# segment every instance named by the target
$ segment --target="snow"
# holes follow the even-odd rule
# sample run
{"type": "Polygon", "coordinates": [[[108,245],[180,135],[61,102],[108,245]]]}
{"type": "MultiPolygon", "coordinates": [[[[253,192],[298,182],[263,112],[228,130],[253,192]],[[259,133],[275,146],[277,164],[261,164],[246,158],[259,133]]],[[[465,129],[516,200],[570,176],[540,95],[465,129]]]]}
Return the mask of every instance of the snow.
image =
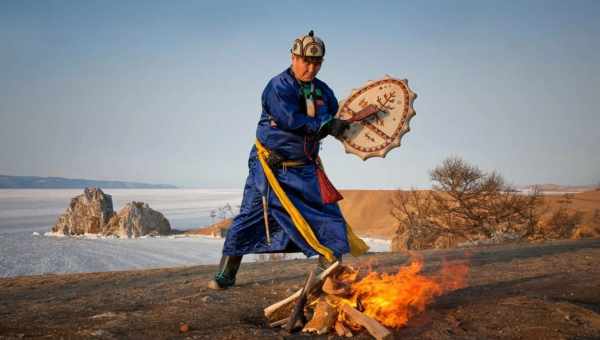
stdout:
{"type": "MultiPolygon", "coordinates": [[[[14,233],[4,234],[0,239],[0,277],[54,273],[96,272],[182,266],[188,266],[204,264],[218,264],[224,239],[198,236],[190,237],[176,236],[152,237],[132,239],[123,239],[90,235],[83,237],[65,237],[47,232],[44,237],[35,237],[28,233],[14,233]]],[[[373,252],[389,251],[389,240],[365,239],[373,252]]],[[[257,255],[244,256],[245,263],[259,260],[257,255]]],[[[304,258],[303,254],[289,254],[285,258],[304,258]]]]}
{"type": "MultiPolygon", "coordinates": [[[[0,277],[62,273],[97,272],[211,264],[218,264],[224,239],[196,235],[192,236],[178,235],[158,237],[143,237],[135,239],[122,239],[91,234],[75,237],[66,237],[49,232],[57,218],[66,208],[71,198],[82,193],[82,190],[47,189],[43,190],[4,190],[0,191],[0,277]]],[[[169,220],[173,228],[183,230],[209,224],[211,220],[209,216],[210,211],[228,203],[235,207],[241,201],[242,191],[230,190],[178,189],[120,189],[104,191],[113,196],[114,209],[118,210],[128,202],[134,200],[149,203],[152,208],[162,212],[169,220]]],[[[365,239],[374,252],[388,251],[391,244],[387,240],[365,239]]],[[[258,256],[250,255],[243,258],[245,263],[260,260],[258,256]]],[[[304,258],[303,254],[291,254],[285,258],[304,258]]]]}

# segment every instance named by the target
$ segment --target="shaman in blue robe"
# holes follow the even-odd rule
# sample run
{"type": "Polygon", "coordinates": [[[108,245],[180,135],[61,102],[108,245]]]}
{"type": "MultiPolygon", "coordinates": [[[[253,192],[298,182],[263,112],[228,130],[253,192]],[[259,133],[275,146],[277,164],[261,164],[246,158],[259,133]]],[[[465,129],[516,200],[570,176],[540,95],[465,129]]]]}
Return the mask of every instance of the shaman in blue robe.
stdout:
{"type": "MultiPolygon", "coordinates": [[[[324,204],[322,200],[317,177],[315,160],[318,155],[320,146],[317,134],[323,125],[331,119],[338,110],[338,102],[332,90],[323,82],[315,78],[312,82],[314,86],[316,112],[314,117],[307,116],[305,97],[302,90],[302,85],[294,77],[290,68],[270,80],[262,94],[262,111],[256,133],[257,140],[265,147],[275,152],[287,160],[303,163],[299,166],[272,169],[281,186],[293,204],[309,224],[320,243],[331,250],[336,258],[350,251],[346,231],[346,223],[337,203],[324,204]]],[[[235,217],[229,230],[224,244],[223,256],[237,256],[251,253],[302,252],[308,257],[319,254],[302,237],[276,195],[269,186],[254,145],[250,152],[248,163],[249,173],[245,185],[243,198],[239,214],[235,217]],[[262,199],[263,194],[268,202],[268,220],[271,243],[267,242],[262,199]]]]}

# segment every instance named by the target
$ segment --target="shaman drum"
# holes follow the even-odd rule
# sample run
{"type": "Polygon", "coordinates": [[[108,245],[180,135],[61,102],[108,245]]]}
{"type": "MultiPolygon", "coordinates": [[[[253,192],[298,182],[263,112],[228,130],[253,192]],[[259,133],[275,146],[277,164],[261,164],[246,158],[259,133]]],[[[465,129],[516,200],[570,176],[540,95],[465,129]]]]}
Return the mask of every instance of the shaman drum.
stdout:
{"type": "Polygon", "coordinates": [[[380,80],[370,81],[362,87],[353,91],[350,97],[340,102],[340,108],[335,117],[340,119],[353,120],[352,117],[370,105],[376,106],[379,112],[359,121],[353,122],[340,139],[344,146],[347,153],[355,154],[363,160],[373,157],[385,157],[390,150],[399,146],[402,136],[410,130],[409,121],[415,114],[413,107],[413,102],[417,95],[409,88],[407,80],[396,79],[387,76],[380,80]]]}

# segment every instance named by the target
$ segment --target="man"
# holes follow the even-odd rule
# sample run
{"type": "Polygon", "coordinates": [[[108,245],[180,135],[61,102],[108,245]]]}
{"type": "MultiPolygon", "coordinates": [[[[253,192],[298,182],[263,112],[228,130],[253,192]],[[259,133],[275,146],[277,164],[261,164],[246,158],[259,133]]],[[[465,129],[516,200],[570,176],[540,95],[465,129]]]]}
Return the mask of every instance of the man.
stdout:
{"type": "Polygon", "coordinates": [[[208,286],[214,289],[223,289],[234,285],[236,274],[244,254],[255,253],[302,252],[307,256],[319,255],[321,266],[326,266],[350,252],[355,256],[364,253],[368,248],[352,231],[346,223],[336,202],[342,198],[327,180],[318,156],[321,139],[329,135],[340,136],[350,124],[334,117],[338,109],[338,102],[332,90],[316,76],[321,67],[325,51],[325,44],[311,30],[308,35],[296,39],[291,50],[291,67],[270,80],[262,94],[262,111],[256,133],[257,140],[250,152],[248,164],[249,170],[239,215],[235,217],[229,230],[224,245],[219,270],[208,286]]]}

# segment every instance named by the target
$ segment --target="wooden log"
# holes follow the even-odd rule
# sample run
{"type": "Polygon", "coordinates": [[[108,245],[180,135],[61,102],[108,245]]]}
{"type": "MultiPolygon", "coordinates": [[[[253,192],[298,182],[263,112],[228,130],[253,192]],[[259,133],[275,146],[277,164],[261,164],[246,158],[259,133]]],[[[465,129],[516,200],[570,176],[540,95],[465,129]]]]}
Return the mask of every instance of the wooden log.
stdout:
{"type": "Polygon", "coordinates": [[[304,317],[304,307],[306,303],[310,287],[313,285],[314,278],[315,274],[313,269],[309,274],[306,280],[301,294],[297,300],[288,322],[285,327],[288,332],[292,332],[295,328],[299,320],[300,327],[304,326],[306,320],[304,317]]]}
{"type": "Polygon", "coordinates": [[[269,326],[273,328],[287,324],[287,323],[290,318],[288,317],[281,320],[279,320],[269,324],[269,326]]]}
{"type": "Polygon", "coordinates": [[[303,332],[315,333],[319,335],[327,333],[332,329],[337,319],[338,315],[338,310],[333,306],[329,303],[325,297],[320,297],[317,302],[314,312],[313,316],[303,329],[303,332]]]}
{"type": "Polygon", "coordinates": [[[325,279],[325,280],[321,288],[324,293],[331,295],[348,295],[351,293],[350,288],[349,286],[344,284],[344,283],[334,279],[334,278],[330,276],[325,279]]]}
{"type": "Polygon", "coordinates": [[[343,303],[341,309],[351,321],[356,323],[364,327],[372,336],[378,340],[383,339],[391,339],[392,335],[390,331],[378,322],[355,309],[349,305],[343,303]]]}
{"type": "Polygon", "coordinates": [[[353,335],[351,331],[340,321],[339,320],[335,322],[335,330],[338,336],[345,337],[352,337],[353,335]]]}
{"type": "MultiPolygon", "coordinates": [[[[303,287],[290,296],[265,308],[264,311],[264,315],[268,318],[279,309],[287,305],[299,297],[302,293],[303,287]]],[[[313,284],[310,288],[308,294],[340,265],[339,261],[337,261],[328,268],[322,272],[318,275],[316,280],[314,280],[313,284]]]]}

